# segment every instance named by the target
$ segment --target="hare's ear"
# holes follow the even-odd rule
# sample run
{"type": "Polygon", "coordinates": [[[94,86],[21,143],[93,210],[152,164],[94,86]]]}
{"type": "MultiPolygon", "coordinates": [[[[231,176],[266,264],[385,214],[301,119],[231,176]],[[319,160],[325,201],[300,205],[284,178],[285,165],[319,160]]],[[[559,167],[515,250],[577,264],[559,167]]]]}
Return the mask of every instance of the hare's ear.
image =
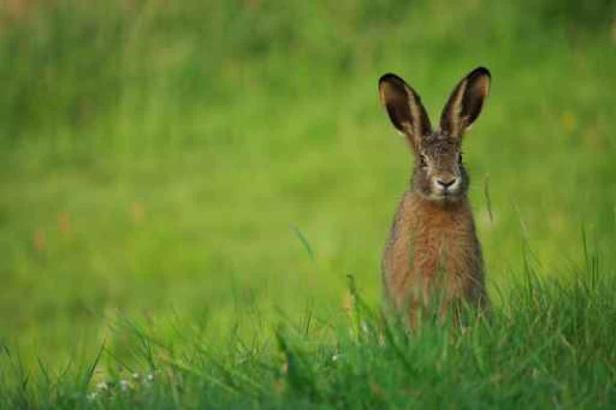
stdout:
{"type": "Polygon", "coordinates": [[[464,133],[478,117],[481,111],[483,103],[489,92],[490,80],[490,73],[485,67],[479,67],[472,71],[456,86],[442,112],[440,124],[441,130],[451,136],[457,137],[461,137],[464,133]]]}
{"type": "Polygon", "coordinates": [[[414,148],[416,148],[422,136],[432,133],[429,119],[425,109],[422,104],[419,96],[414,90],[399,77],[393,74],[385,74],[379,80],[379,91],[381,103],[385,106],[391,121],[397,130],[406,135],[414,148]]]}

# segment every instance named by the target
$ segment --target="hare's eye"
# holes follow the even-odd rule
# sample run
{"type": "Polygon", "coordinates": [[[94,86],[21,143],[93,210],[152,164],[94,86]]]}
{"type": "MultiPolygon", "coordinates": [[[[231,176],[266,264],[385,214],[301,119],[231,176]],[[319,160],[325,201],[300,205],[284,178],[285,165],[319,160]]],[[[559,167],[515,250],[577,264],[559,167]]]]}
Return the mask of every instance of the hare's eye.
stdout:
{"type": "Polygon", "coordinates": [[[424,168],[427,167],[427,157],[425,155],[421,154],[420,155],[419,157],[420,167],[424,168]]]}

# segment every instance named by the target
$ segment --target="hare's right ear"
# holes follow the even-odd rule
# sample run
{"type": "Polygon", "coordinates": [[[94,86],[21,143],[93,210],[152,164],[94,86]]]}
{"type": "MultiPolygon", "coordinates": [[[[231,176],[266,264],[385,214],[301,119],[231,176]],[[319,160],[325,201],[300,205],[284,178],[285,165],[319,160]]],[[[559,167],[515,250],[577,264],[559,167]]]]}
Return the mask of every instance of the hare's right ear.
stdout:
{"type": "Polygon", "coordinates": [[[453,137],[460,138],[463,134],[479,116],[485,99],[489,91],[491,75],[489,71],[483,67],[478,67],[472,71],[460,81],[453,91],[442,112],[440,123],[441,130],[453,137]]]}
{"type": "Polygon", "coordinates": [[[425,109],[422,104],[419,95],[403,80],[394,74],[389,73],[382,76],[379,80],[379,91],[381,103],[385,106],[391,121],[397,130],[406,135],[414,148],[417,147],[422,136],[430,134],[432,130],[428,116],[425,109]]]}

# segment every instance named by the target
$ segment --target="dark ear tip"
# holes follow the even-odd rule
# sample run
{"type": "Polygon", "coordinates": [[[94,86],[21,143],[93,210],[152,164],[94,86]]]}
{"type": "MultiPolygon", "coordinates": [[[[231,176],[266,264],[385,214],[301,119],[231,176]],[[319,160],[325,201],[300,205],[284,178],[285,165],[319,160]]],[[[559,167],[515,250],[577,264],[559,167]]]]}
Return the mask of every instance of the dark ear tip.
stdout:
{"type": "Polygon", "coordinates": [[[491,78],[491,74],[489,70],[485,67],[484,66],[480,66],[476,68],[470,73],[469,73],[468,77],[483,76],[487,76],[490,80],[491,78]]]}
{"type": "Polygon", "coordinates": [[[404,80],[395,74],[391,73],[387,73],[385,74],[384,74],[380,77],[378,82],[379,86],[383,83],[386,82],[391,82],[399,84],[404,84],[404,80]]]}

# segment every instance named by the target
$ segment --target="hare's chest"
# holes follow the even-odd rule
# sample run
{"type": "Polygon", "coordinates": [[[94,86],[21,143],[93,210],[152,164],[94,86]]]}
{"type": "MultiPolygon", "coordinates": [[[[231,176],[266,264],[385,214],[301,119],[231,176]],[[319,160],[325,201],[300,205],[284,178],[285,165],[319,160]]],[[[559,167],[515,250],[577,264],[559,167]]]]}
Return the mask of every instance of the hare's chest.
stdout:
{"type": "Polygon", "coordinates": [[[409,228],[409,235],[411,242],[409,248],[416,275],[431,277],[440,272],[457,276],[463,274],[474,267],[477,243],[471,215],[463,211],[453,212],[440,212],[432,210],[428,212],[418,214],[409,228]]]}

